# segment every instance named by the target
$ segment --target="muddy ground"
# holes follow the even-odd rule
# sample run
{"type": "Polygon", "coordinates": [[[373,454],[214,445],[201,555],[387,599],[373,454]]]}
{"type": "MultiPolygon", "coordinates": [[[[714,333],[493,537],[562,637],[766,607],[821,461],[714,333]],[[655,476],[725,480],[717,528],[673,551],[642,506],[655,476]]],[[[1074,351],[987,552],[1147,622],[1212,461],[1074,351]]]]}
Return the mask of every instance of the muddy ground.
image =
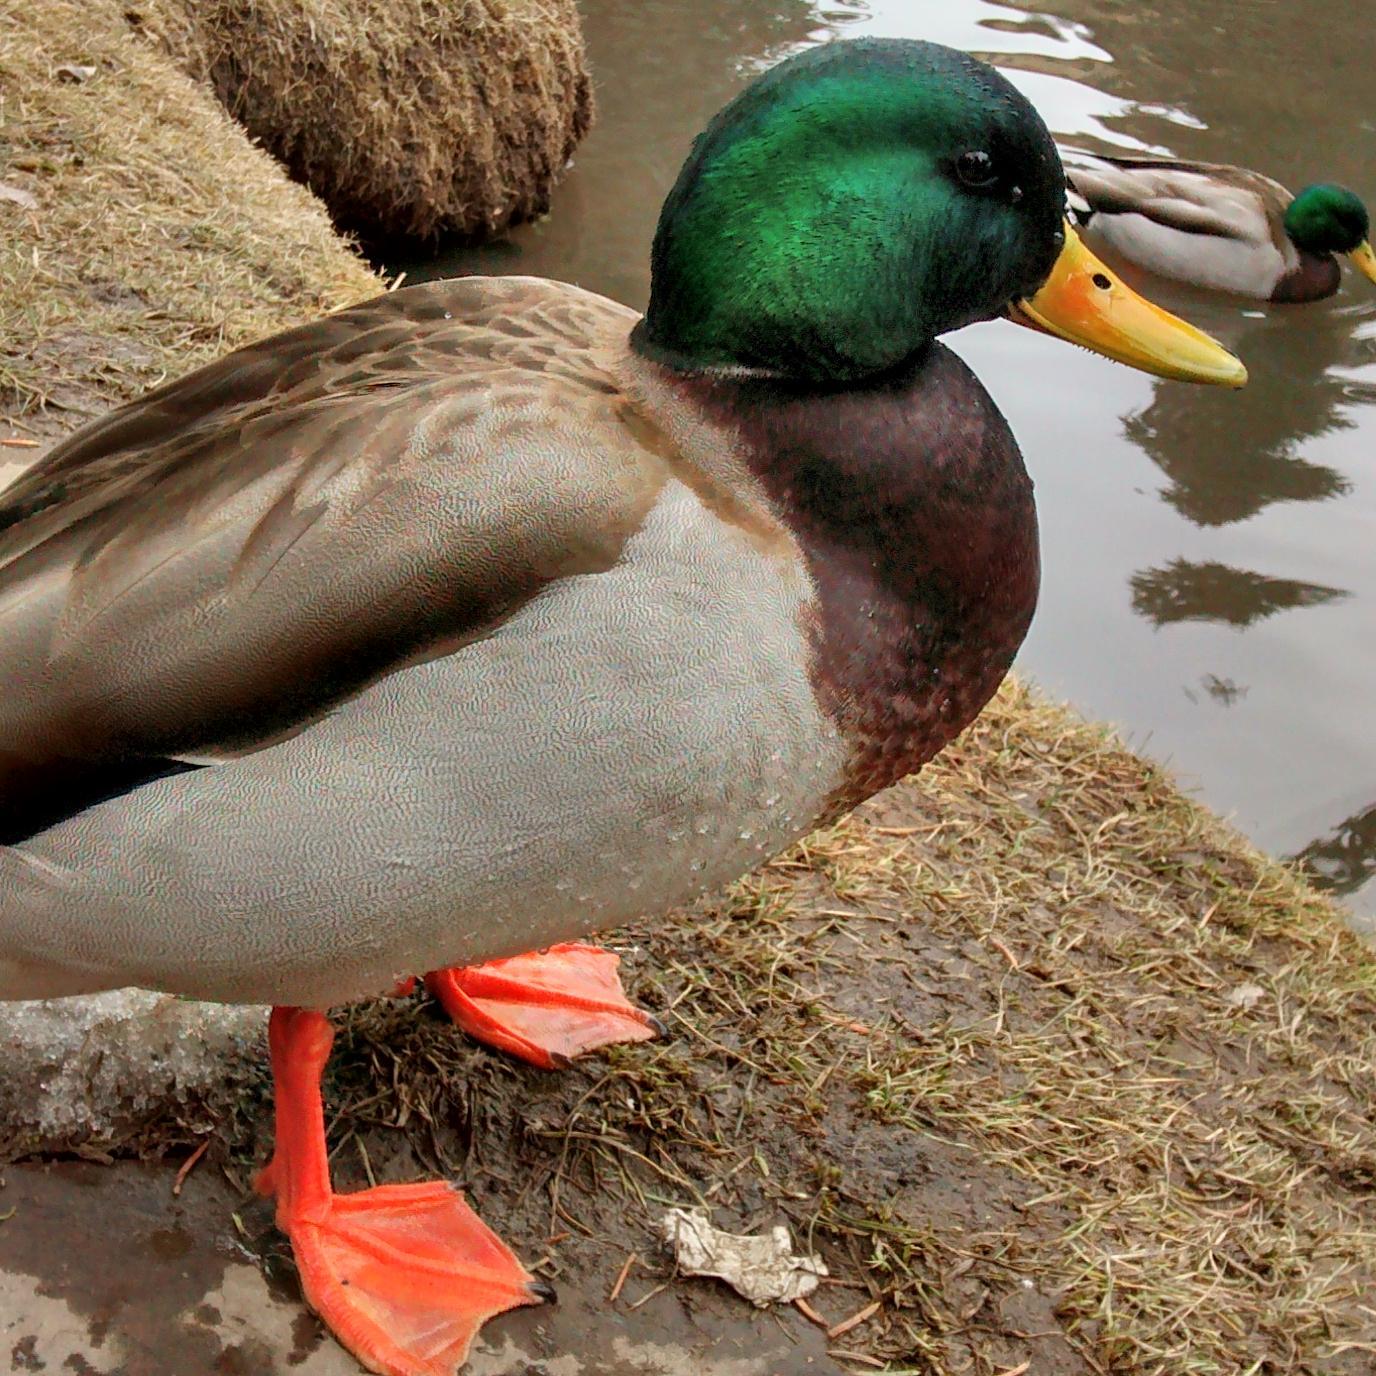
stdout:
{"type": "MultiPolygon", "coordinates": [[[[283,1262],[266,1205],[245,1203],[218,1173],[197,1174],[173,1200],[173,1171],[128,1162],[106,1167],[80,1161],[10,1168],[5,1194],[15,1226],[0,1229],[0,1366],[16,1372],[116,1373],[128,1376],[353,1376],[360,1369],[303,1307],[290,1265],[283,1262]]],[[[634,1283],[624,1304],[607,1306],[594,1281],[567,1274],[560,1282],[560,1303],[504,1316],[487,1327],[468,1364],[470,1376],[702,1376],[838,1376],[839,1366],[825,1355],[824,1335],[792,1311],[780,1320],[741,1307],[709,1287],[679,1295],[634,1283]]]]}

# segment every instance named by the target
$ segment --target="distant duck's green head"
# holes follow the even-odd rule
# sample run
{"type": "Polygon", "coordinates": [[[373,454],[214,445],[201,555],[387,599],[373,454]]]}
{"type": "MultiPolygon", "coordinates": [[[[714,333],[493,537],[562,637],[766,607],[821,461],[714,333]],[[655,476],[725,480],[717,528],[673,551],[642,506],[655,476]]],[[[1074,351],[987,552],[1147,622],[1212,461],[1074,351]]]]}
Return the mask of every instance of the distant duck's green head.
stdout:
{"type": "Polygon", "coordinates": [[[1304,188],[1295,196],[1285,212],[1284,227],[1291,240],[1300,248],[1316,254],[1333,253],[1351,254],[1355,266],[1376,282],[1376,258],[1369,243],[1370,217],[1366,206],[1354,192],[1338,184],[1315,184],[1304,188]]]}
{"type": "Polygon", "coordinates": [[[846,384],[890,371],[920,353],[936,335],[1028,302],[1038,306],[1022,320],[1151,370],[1237,384],[1241,365],[1205,337],[1142,302],[1079,248],[1070,283],[1057,288],[1059,304],[1039,294],[1067,246],[1064,177],[1051,136],[1029,102],[993,68],[963,53],[921,41],[867,39],[821,45],[783,62],[760,77],[718,114],[699,137],[664,206],[654,241],[650,306],[633,339],[643,353],[679,369],[752,372],[823,384],[846,384]],[[1121,342],[1124,327],[1162,336],[1144,350],[1121,342]]]}

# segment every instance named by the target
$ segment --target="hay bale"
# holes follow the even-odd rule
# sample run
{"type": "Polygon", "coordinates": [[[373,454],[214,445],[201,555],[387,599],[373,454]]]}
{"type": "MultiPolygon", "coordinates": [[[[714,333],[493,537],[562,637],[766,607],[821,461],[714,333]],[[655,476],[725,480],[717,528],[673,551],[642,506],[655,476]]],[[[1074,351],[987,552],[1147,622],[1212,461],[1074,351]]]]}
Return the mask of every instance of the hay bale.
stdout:
{"type": "Polygon", "coordinates": [[[134,29],[162,45],[187,72],[209,83],[234,117],[326,202],[338,221],[367,233],[430,237],[446,232],[480,240],[547,211],[553,186],[590,122],[593,102],[575,0],[134,0],[123,12],[134,29]]]}

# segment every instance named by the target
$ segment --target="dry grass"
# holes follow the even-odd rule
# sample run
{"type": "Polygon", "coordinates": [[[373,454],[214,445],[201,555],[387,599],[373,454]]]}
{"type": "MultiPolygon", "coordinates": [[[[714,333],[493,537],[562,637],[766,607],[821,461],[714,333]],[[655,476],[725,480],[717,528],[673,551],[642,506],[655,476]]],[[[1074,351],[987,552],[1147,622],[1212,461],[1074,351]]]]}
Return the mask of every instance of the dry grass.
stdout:
{"type": "MultiPolygon", "coordinates": [[[[0,198],[0,409],[24,434],[55,435],[158,382],[255,338],[377,292],[381,284],[335,235],[322,208],[234,126],[209,93],[176,71],[166,58],[131,38],[117,13],[76,0],[0,0],[0,182],[33,196],[35,209],[0,198]],[[64,65],[96,68],[88,80],[73,82],[58,73],[64,65]]],[[[19,452],[0,449],[0,465],[19,452]]]]}
{"type": "Polygon", "coordinates": [[[552,188],[592,118],[592,96],[576,4],[571,0],[136,0],[122,9],[133,28],[163,46],[187,72],[210,83],[232,115],[326,202],[338,220],[365,233],[429,237],[447,232],[478,240],[547,211],[552,188]]]}
{"type": "Polygon", "coordinates": [[[1021,1205],[1025,1223],[997,1243],[1055,1303],[1065,1336],[1095,1369],[1138,1372],[1372,1370],[1376,1293],[1376,1120],[1376,961],[1342,927],[1329,904],[1175,792],[1168,780],[1095,731],[1013,689],[909,800],[915,835],[897,842],[856,821],[843,870],[860,900],[914,915],[953,952],[974,939],[975,1007],[948,1010],[922,1027],[893,1020],[853,1078],[880,1119],[967,1150],[981,1171],[1006,1172],[1033,1192],[1021,1205]]]}

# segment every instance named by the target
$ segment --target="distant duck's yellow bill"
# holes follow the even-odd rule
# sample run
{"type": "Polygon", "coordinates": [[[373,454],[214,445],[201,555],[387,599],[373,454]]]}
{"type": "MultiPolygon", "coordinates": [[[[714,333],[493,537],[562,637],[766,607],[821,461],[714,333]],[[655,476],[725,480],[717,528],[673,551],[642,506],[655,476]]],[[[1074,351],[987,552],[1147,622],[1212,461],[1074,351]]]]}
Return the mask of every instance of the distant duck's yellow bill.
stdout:
{"type": "Polygon", "coordinates": [[[1240,388],[1247,382],[1247,372],[1241,361],[1208,335],[1147,300],[1127,286],[1087,249],[1069,223],[1065,224],[1065,244],[1047,281],[1035,295],[1009,306],[1008,318],[1147,372],[1172,379],[1240,388]]]}
{"type": "Polygon", "coordinates": [[[1365,241],[1348,255],[1355,267],[1374,283],[1376,283],[1376,255],[1370,241],[1365,241]]]}

